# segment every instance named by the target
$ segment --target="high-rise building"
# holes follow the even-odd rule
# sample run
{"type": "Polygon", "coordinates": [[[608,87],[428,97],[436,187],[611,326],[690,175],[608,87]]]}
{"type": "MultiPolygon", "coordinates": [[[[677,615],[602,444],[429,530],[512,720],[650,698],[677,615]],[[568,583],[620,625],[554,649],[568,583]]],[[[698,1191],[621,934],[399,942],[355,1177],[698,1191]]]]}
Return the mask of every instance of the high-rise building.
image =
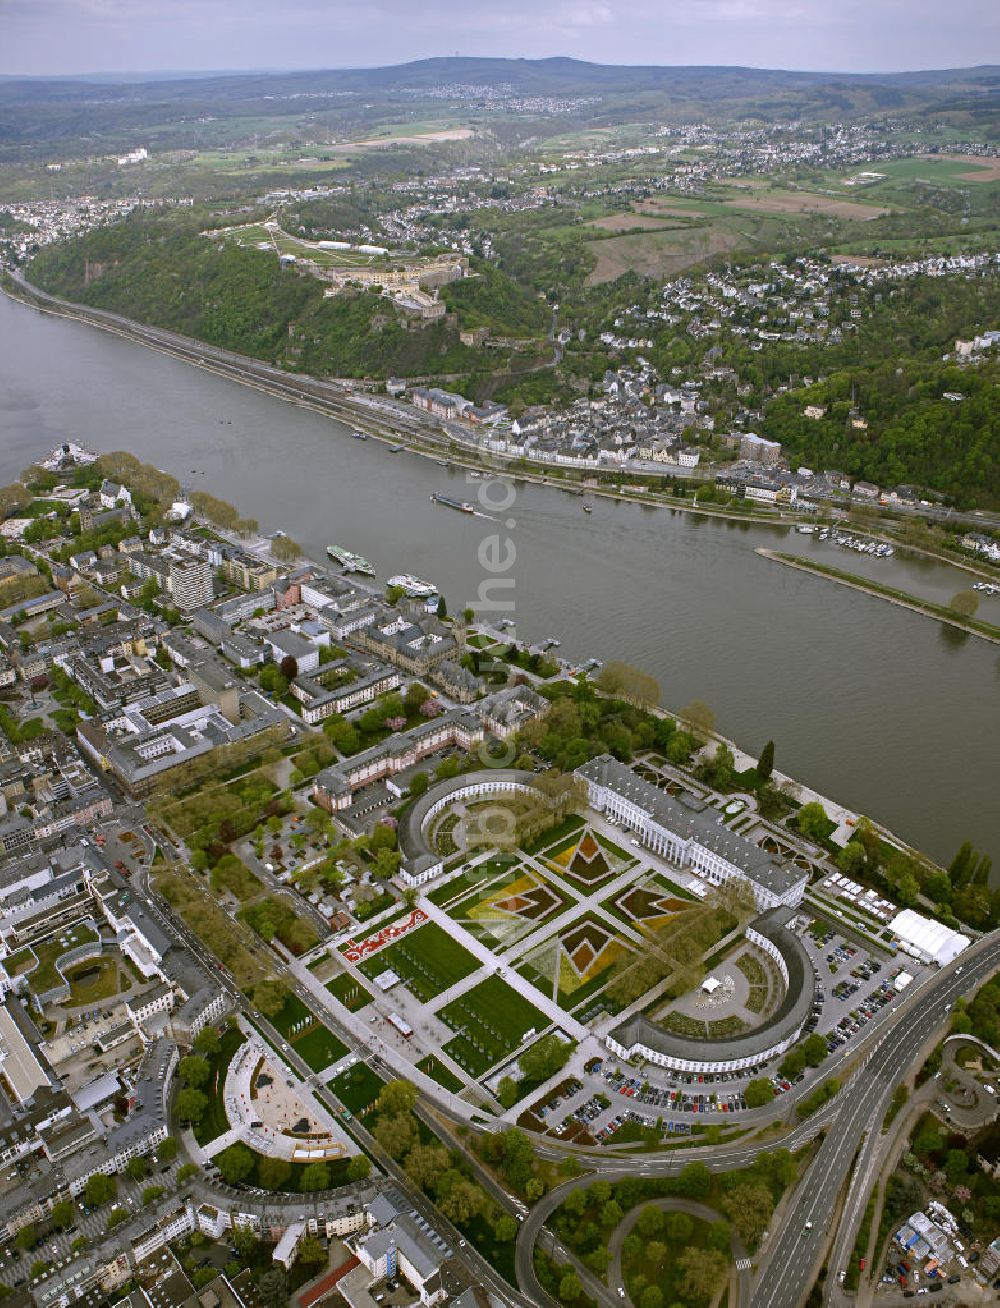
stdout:
{"type": "Polygon", "coordinates": [[[214,598],[212,565],[208,562],[200,559],[170,564],[169,585],[175,606],[184,613],[210,604],[214,598]]]}

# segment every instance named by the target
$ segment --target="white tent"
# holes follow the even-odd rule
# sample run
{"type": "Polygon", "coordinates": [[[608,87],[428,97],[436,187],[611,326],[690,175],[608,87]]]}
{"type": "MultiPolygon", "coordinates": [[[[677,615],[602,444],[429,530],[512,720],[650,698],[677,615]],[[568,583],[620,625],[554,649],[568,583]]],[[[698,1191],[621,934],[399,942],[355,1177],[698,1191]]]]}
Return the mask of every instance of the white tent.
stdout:
{"type": "Polygon", "coordinates": [[[717,979],[709,976],[702,984],[701,989],[706,993],[710,995],[721,986],[721,982],[717,979]]]}
{"type": "Polygon", "coordinates": [[[970,945],[970,938],[952,930],[943,924],[923,916],[910,909],[904,909],[895,916],[889,925],[892,932],[906,945],[910,946],[921,956],[941,966],[948,964],[970,945]]]}

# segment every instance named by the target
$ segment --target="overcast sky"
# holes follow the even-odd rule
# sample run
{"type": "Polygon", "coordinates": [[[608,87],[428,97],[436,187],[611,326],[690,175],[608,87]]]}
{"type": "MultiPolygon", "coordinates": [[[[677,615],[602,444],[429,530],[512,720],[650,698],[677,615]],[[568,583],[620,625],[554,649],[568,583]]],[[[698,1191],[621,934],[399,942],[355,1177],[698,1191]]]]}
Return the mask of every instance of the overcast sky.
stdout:
{"type": "Polygon", "coordinates": [[[343,67],[386,64],[449,54],[539,57],[565,55],[607,63],[738,64],[766,67],[876,71],[953,67],[1000,62],[1000,0],[706,0],[0,0],[0,73],[31,74],[118,71],[343,67]]]}

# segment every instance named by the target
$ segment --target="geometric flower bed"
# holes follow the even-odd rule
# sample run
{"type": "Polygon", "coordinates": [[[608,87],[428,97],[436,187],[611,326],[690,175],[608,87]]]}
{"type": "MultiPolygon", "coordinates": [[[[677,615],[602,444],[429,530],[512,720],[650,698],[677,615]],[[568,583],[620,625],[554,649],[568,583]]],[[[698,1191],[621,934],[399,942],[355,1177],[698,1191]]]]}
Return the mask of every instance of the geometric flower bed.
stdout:
{"type": "Polygon", "coordinates": [[[514,869],[478,892],[474,893],[449,910],[449,916],[489,947],[504,948],[520,939],[565,908],[568,902],[566,897],[529,868],[521,866],[514,869]]]}
{"type": "Polygon", "coordinates": [[[544,861],[551,870],[579,888],[588,891],[608,880],[635,863],[635,859],[612,844],[589,827],[585,828],[545,854],[544,861]]]}
{"type": "Polygon", "coordinates": [[[564,1008],[574,1007],[603,986],[610,979],[611,971],[620,960],[634,952],[630,945],[615,933],[612,927],[596,916],[587,914],[528,953],[518,966],[518,971],[533,983],[537,988],[564,1008]]]}

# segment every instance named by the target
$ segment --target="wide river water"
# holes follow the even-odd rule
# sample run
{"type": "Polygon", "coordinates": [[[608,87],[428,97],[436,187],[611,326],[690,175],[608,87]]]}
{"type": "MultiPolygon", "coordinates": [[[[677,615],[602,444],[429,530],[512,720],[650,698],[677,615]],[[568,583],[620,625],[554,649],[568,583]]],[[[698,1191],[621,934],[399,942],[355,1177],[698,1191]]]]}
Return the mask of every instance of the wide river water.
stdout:
{"type": "MultiPolygon", "coordinates": [[[[318,560],[332,541],[371,558],[381,577],[408,570],[437,583],[454,612],[475,597],[485,576],[479,544],[494,532],[513,540],[517,555],[509,570],[519,639],[559,638],[569,658],[625,659],[658,677],[666,704],[677,709],[697,697],[713,707],[718,728],[751,753],[773,737],[778,768],[839,801],[870,814],[939,860],[948,860],[965,838],[1000,859],[1000,648],[879,600],[762,559],[753,551],[760,545],[806,554],[922,596],[945,601],[972,581],[968,575],[934,561],[871,560],[795,532],[598,499],[587,516],[580,499],[546,487],[518,484],[514,504],[493,521],[449,511],[429,502],[433,490],[475,500],[477,483],[411,453],[392,454],[380,441],[358,442],[338,423],[88,326],[40,314],[0,296],[0,480],[4,485],[60,440],[72,437],[97,450],[126,449],[176,475],[192,489],[210,490],[259,520],[263,531],[284,530],[318,560]]],[[[984,600],[980,615],[1000,623],[1000,599],[984,600]]]]}

